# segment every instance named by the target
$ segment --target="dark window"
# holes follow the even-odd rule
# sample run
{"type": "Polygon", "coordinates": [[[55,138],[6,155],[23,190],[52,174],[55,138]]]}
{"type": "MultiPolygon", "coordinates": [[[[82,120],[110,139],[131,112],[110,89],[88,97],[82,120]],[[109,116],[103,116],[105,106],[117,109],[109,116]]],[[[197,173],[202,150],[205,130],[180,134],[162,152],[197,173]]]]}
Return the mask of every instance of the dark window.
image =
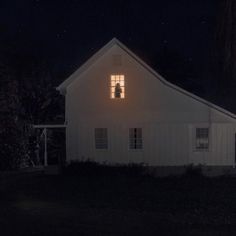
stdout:
{"type": "Polygon", "coordinates": [[[107,128],[95,128],[95,148],[98,149],[108,149],[108,139],[107,128]]]}
{"type": "Polygon", "coordinates": [[[209,147],[209,128],[196,128],[196,149],[199,150],[207,150],[209,147]]]}
{"type": "Polygon", "coordinates": [[[129,131],[129,149],[141,149],[143,148],[142,133],[142,128],[130,128],[129,131]]]}

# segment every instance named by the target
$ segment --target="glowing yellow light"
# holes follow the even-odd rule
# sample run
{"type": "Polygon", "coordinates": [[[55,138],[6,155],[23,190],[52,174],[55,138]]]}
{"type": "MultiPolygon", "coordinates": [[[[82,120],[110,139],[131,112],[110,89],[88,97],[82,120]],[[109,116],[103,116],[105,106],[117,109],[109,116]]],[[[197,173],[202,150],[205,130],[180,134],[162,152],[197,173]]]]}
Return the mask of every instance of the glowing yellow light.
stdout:
{"type": "Polygon", "coordinates": [[[111,83],[110,85],[111,98],[120,98],[124,99],[125,97],[125,80],[124,75],[111,75],[111,83]]]}
{"type": "Polygon", "coordinates": [[[124,88],[124,81],[121,80],[120,82],[120,86],[123,86],[124,88]]]}

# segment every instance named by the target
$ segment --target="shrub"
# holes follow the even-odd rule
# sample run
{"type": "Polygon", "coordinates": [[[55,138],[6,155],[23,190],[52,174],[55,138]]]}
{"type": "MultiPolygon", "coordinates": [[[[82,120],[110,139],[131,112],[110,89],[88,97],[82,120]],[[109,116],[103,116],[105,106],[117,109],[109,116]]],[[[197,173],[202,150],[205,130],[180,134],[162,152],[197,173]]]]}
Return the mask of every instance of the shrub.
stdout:
{"type": "Polygon", "coordinates": [[[192,164],[191,164],[187,166],[186,169],[186,170],[183,176],[190,178],[196,178],[203,177],[202,168],[202,166],[200,165],[195,166],[192,164]]]}
{"type": "Polygon", "coordinates": [[[136,177],[145,175],[145,166],[143,163],[137,164],[133,163],[127,164],[118,164],[110,165],[106,163],[99,163],[88,159],[84,161],[75,161],[71,162],[68,166],[64,167],[63,172],[63,174],[69,175],[90,176],[90,177],[95,176],[93,177],[100,176],[117,176],[136,177]]]}

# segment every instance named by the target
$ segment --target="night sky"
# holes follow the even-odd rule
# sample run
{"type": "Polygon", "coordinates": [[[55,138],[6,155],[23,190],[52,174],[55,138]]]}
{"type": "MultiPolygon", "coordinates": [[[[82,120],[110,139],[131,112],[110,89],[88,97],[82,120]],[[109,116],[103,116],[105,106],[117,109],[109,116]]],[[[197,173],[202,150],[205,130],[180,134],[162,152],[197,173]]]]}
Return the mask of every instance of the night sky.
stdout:
{"type": "MultiPolygon", "coordinates": [[[[210,63],[210,55],[215,35],[216,25],[218,14],[218,4],[219,0],[172,0],[164,1],[158,0],[150,2],[146,1],[109,1],[49,0],[1,0],[0,5],[0,38],[2,46],[14,52],[22,57],[32,55],[40,60],[46,60],[49,64],[60,82],[73,72],[80,65],[101,47],[114,37],[119,39],[151,66],[158,70],[158,63],[161,64],[160,55],[163,50],[169,51],[191,64],[195,69],[195,77],[200,80],[203,80],[206,73],[208,63],[210,63]]],[[[165,66],[168,67],[168,60],[165,66]]]]}

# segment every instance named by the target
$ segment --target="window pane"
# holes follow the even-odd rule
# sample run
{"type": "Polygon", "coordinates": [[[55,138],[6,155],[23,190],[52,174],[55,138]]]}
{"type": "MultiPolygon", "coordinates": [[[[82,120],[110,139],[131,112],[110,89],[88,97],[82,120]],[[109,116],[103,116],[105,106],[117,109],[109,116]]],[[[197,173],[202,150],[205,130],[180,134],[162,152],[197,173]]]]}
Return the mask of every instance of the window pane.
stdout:
{"type": "Polygon", "coordinates": [[[196,149],[203,150],[205,150],[209,148],[209,128],[197,128],[196,131],[196,149]]]}
{"type": "Polygon", "coordinates": [[[111,98],[119,98],[124,99],[125,97],[125,86],[124,75],[111,75],[111,83],[110,88],[111,94],[111,98]]]}
{"type": "Polygon", "coordinates": [[[108,141],[107,128],[95,128],[95,148],[98,149],[107,149],[108,147],[108,141]]]}
{"type": "Polygon", "coordinates": [[[124,84],[124,81],[122,81],[124,80],[120,81],[120,86],[122,86],[123,88],[124,84]]]}
{"type": "Polygon", "coordinates": [[[129,131],[129,148],[132,149],[142,149],[142,129],[140,128],[130,128],[129,131]]]}

